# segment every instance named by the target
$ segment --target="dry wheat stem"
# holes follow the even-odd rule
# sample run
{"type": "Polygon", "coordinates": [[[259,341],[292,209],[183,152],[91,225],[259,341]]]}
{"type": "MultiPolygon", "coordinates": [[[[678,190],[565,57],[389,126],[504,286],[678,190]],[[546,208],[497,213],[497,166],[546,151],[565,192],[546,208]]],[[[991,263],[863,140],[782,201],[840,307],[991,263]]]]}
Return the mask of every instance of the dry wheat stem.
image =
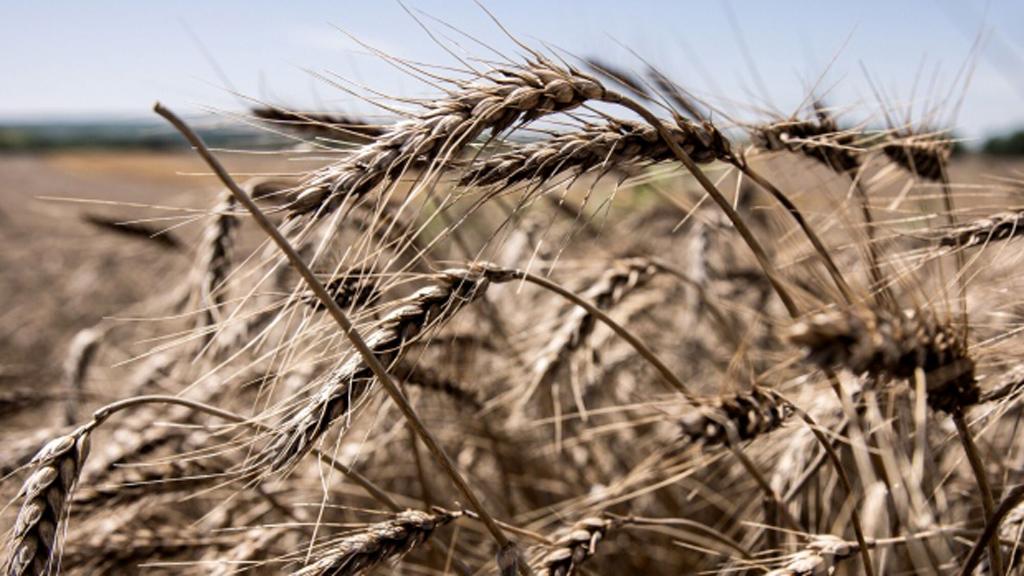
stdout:
{"type": "MultiPolygon", "coordinates": [[[[856,498],[853,485],[839,455],[828,438],[822,433],[820,428],[810,415],[775,391],[769,392],[785,403],[803,419],[820,444],[830,460],[849,498],[856,498]]],[[[862,558],[864,572],[868,576],[873,576],[874,570],[867,541],[863,529],[858,504],[854,503],[851,509],[851,522],[862,558]]]]}
{"type": "MultiPolygon", "coordinates": [[[[988,474],[963,413],[963,408],[957,407],[950,415],[955,425],[958,434],[981,493],[982,506],[986,519],[995,517],[995,505],[993,495],[988,479],[988,474]]],[[[1003,574],[1003,564],[1001,547],[996,539],[989,542],[989,559],[994,574],[1003,574]]]]}
{"type": "Polygon", "coordinates": [[[998,507],[986,520],[985,528],[975,541],[970,552],[961,567],[959,576],[970,576],[981,559],[984,552],[989,543],[997,534],[1004,519],[1024,501],[1024,485],[1018,485],[1009,490],[1004,496],[998,507]]]}
{"type": "Polygon", "coordinates": [[[782,205],[796,222],[821,258],[847,305],[853,301],[853,293],[831,256],[827,248],[818,236],[797,207],[786,195],[773,184],[756,172],[744,161],[737,161],[733,164],[745,175],[766,191],[782,205]]]}

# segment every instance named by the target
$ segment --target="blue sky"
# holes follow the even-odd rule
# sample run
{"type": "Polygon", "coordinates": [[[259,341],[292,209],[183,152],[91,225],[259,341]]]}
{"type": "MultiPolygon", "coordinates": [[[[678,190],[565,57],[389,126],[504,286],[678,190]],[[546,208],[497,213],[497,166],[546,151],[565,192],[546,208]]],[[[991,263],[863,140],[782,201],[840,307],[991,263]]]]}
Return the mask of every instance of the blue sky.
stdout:
{"type": "MultiPolygon", "coordinates": [[[[484,2],[510,30],[537,47],[545,42],[574,55],[595,55],[624,66],[640,66],[631,49],[679,82],[728,110],[743,110],[755,105],[790,113],[816,82],[832,106],[848,106],[870,116],[879,108],[864,70],[894,104],[925,108],[930,101],[952,110],[959,93],[951,88],[979,33],[985,34],[970,86],[955,125],[959,133],[972,138],[1024,125],[1024,3],[1019,0],[890,0],[886,1],[756,0],[655,2],[522,0],[506,2],[491,0],[484,2]]],[[[395,95],[422,96],[432,93],[430,87],[399,72],[344,35],[339,28],[392,55],[433,64],[453,64],[455,60],[431,40],[396,1],[272,2],[232,0],[198,2],[6,1],[0,20],[0,79],[0,120],[17,120],[98,115],[145,116],[153,100],[160,99],[182,111],[241,109],[231,87],[248,96],[296,107],[367,113],[373,108],[310,73],[330,74],[395,95]]],[[[410,9],[426,12],[500,49],[514,52],[510,42],[471,0],[407,0],[410,9]]],[[[488,52],[427,19],[434,32],[458,41],[459,49],[483,58],[488,52]]]]}

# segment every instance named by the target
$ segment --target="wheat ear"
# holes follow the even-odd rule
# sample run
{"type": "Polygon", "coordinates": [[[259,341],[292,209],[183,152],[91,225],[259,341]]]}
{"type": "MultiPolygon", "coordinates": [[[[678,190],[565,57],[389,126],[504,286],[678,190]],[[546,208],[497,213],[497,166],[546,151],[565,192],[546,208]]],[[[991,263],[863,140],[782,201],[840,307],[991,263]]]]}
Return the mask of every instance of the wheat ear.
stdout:
{"type": "Polygon", "coordinates": [[[530,121],[548,114],[570,110],[588,100],[601,97],[605,89],[597,82],[577,72],[560,68],[544,60],[538,60],[521,67],[495,69],[474,82],[461,83],[447,97],[427,103],[425,111],[393,125],[372,142],[355,151],[343,161],[314,173],[306,182],[292,205],[293,215],[316,211],[320,215],[332,210],[344,200],[361,198],[381,184],[399,177],[413,161],[422,163],[447,162],[488,128],[497,134],[519,121],[530,121]]]}
{"type": "Polygon", "coordinates": [[[582,520],[576,523],[567,534],[556,541],[552,549],[547,552],[538,560],[537,565],[540,576],[573,576],[580,573],[581,565],[597,553],[598,544],[615,525],[615,521],[610,519],[591,517],[582,520]]]}
{"type": "Polygon", "coordinates": [[[857,306],[846,309],[816,314],[794,326],[790,334],[791,341],[806,348],[809,359],[824,367],[842,366],[857,374],[885,375],[899,379],[911,379],[920,367],[927,377],[928,404],[935,410],[950,412],[978,403],[980,393],[974,375],[974,363],[967,352],[967,345],[959,331],[940,321],[925,310],[909,310],[897,313],[857,306]]]}
{"type": "Polygon", "coordinates": [[[991,242],[1010,240],[1024,234],[1024,211],[1005,211],[961,225],[948,228],[938,237],[937,242],[939,246],[945,247],[964,248],[985,245],[991,242]]]}
{"type": "MultiPolygon", "coordinates": [[[[488,277],[468,269],[454,269],[443,272],[435,285],[424,288],[404,300],[382,319],[378,328],[365,337],[369,348],[382,365],[389,366],[402,356],[406,348],[426,330],[440,326],[451,318],[465,305],[480,297],[489,285],[488,277]]],[[[374,382],[374,372],[357,356],[334,371],[314,397],[275,431],[266,449],[271,470],[279,470],[294,463],[306,453],[333,422],[348,414],[353,406],[364,397],[374,382]]]]}
{"type": "Polygon", "coordinates": [[[294,576],[352,576],[363,573],[386,562],[400,558],[429,539],[434,531],[459,517],[460,513],[440,510],[430,513],[410,510],[397,514],[389,520],[371,525],[355,534],[345,536],[325,547],[322,555],[310,564],[294,572],[294,576]]]}
{"type": "Polygon", "coordinates": [[[856,547],[839,538],[829,535],[815,535],[805,548],[792,555],[784,561],[784,565],[768,572],[765,576],[815,576],[819,574],[830,574],[834,572],[837,561],[847,558],[853,554],[856,547]]]}
{"type": "Polygon", "coordinates": [[[230,192],[224,192],[214,210],[213,220],[205,227],[201,242],[198,269],[200,301],[203,311],[202,327],[212,327],[219,318],[219,311],[225,300],[224,292],[225,284],[231,269],[231,252],[235,234],[239,224],[238,218],[233,212],[236,207],[236,201],[230,192]]]}
{"type": "Polygon", "coordinates": [[[383,126],[371,124],[358,119],[342,115],[320,112],[295,111],[275,106],[261,106],[251,109],[253,116],[269,123],[306,136],[337,140],[351,140],[362,141],[371,140],[383,134],[385,130],[383,126]]]}
{"type": "Polygon", "coordinates": [[[738,440],[749,440],[772,431],[781,426],[792,412],[788,403],[781,402],[773,395],[756,386],[749,392],[716,398],[701,402],[696,409],[681,419],[680,424],[683,433],[689,441],[705,446],[715,446],[727,444],[731,441],[729,429],[733,429],[738,440]]]}
{"type": "Polygon", "coordinates": [[[88,436],[91,429],[83,427],[67,435],[55,438],[40,450],[28,465],[34,470],[18,492],[22,502],[8,545],[8,555],[3,566],[3,573],[7,576],[34,576],[54,573],[59,561],[61,532],[67,513],[67,508],[83,462],[88,452],[88,436]]]}

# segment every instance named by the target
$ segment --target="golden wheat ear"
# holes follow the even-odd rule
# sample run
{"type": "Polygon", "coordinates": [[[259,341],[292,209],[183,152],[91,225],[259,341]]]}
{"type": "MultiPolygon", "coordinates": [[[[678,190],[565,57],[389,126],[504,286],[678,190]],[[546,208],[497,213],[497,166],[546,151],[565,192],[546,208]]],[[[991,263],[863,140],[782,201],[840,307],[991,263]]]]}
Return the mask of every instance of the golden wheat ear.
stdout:
{"type": "Polygon", "coordinates": [[[981,396],[974,374],[974,361],[969,355],[961,330],[940,322],[927,310],[911,310],[895,313],[863,307],[851,308],[816,314],[794,325],[789,336],[791,341],[805,349],[809,360],[825,368],[845,368],[856,374],[865,373],[902,380],[913,379],[917,369],[923,370],[927,384],[927,400],[931,408],[947,413],[964,409],[977,403],[981,396]]]}
{"type": "Polygon", "coordinates": [[[757,387],[748,393],[719,397],[702,403],[692,412],[682,418],[679,422],[682,432],[690,442],[709,447],[731,443],[730,429],[735,432],[735,437],[740,440],[750,440],[779,428],[792,412],[787,404],[778,400],[774,395],[766,393],[757,387]]]}
{"type": "Polygon", "coordinates": [[[61,539],[71,497],[84,461],[88,453],[88,430],[80,429],[70,434],[54,438],[37,453],[29,463],[31,474],[23,485],[19,493],[22,503],[8,543],[8,555],[3,567],[4,574],[11,576],[33,576],[53,573],[59,564],[61,539]]]}
{"type": "Polygon", "coordinates": [[[354,534],[343,537],[324,547],[322,554],[311,563],[294,572],[294,576],[354,576],[365,572],[388,561],[400,558],[429,539],[433,532],[461,516],[458,512],[438,511],[430,513],[412,510],[399,513],[389,520],[370,525],[354,534]]]}

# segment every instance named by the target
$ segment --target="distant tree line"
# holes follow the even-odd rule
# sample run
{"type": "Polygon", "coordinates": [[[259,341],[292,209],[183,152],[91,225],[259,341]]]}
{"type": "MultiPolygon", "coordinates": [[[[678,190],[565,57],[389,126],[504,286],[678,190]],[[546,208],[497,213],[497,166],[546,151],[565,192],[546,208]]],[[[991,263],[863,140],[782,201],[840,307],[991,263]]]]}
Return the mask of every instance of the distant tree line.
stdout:
{"type": "Polygon", "coordinates": [[[982,146],[982,152],[993,155],[1004,156],[1020,156],[1024,155],[1024,129],[1020,129],[1006,135],[987,139],[982,146]]]}
{"type": "MultiPolygon", "coordinates": [[[[0,151],[42,151],[68,149],[147,149],[152,150],[187,149],[187,143],[176,133],[157,123],[124,121],[120,122],[21,123],[0,125],[0,151]]],[[[200,134],[209,145],[216,147],[242,146],[252,148],[274,148],[293,143],[271,132],[245,126],[213,126],[199,129],[200,134]]]]}

